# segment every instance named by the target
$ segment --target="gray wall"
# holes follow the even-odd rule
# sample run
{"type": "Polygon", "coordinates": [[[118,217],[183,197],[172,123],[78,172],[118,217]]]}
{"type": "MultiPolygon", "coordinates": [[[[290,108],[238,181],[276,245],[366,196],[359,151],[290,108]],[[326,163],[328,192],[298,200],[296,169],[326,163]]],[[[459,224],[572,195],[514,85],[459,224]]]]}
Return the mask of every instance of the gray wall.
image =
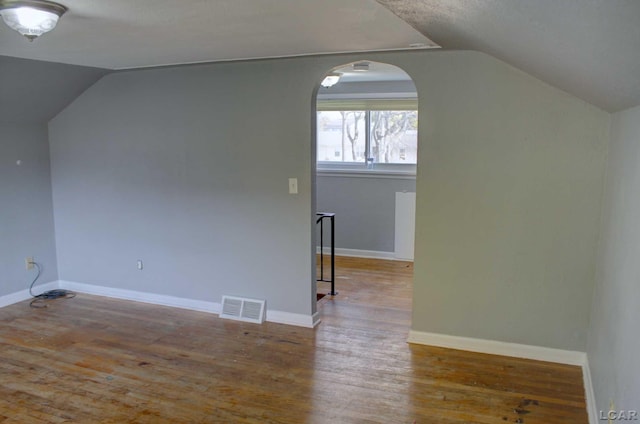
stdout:
{"type": "Polygon", "coordinates": [[[608,411],[610,399],[615,402],[616,409],[640,409],[640,363],[637,358],[640,350],[640,339],[637,335],[640,321],[640,263],[638,259],[640,252],[640,157],[640,107],[613,114],[607,181],[605,195],[603,224],[588,346],[588,354],[598,407],[601,411],[608,411]]]}
{"type": "Polygon", "coordinates": [[[46,125],[32,124],[0,124],[0,296],[20,291],[26,289],[36,275],[36,271],[25,271],[25,257],[33,257],[43,268],[43,273],[39,280],[39,284],[58,280],[55,249],[49,157],[46,125]],[[21,166],[16,165],[17,160],[21,160],[21,166]]]}
{"type": "Polygon", "coordinates": [[[311,191],[310,106],[315,79],[308,63],[297,72],[292,71],[296,61],[247,62],[114,73],[103,78],[50,123],[50,137],[59,271],[62,280],[217,302],[224,293],[266,299],[269,309],[309,315],[312,311],[311,292],[311,191]],[[288,195],[288,177],[299,178],[300,195],[288,195]],[[144,260],[144,271],[137,271],[136,260],[144,260]]]}
{"type": "MultiPolygon", "coordinates": [[[[395,220],[395,193],[403,191],[415,192],[415,179],[398,179],[394,178],[328,175],[319,175],[317,179],[317,206],[319,211],[336,213],[335,223],[336,231],[336,247],[341,248],[385,252],[394,252],[395,220]]],[[[325,242],[325,246],[329,245],[330,236],[325,242]]],[[[328,236],[327,229],[324,236],[328,236]]]]}
{"type": "Polygon", "coordinates": [[[594,267],[607,151],[609,115],[604,112],[492,58],[474,53],[444,53],[436,63],[411,64],[405,68],[414,79],[420,95],[420,143],[417,182],[415,276],[412,326],[414,330],[584,351],[594,280],[594,267]]]}
{"type": "Polygon", "coordinates": [[[110,71],[103,69],[64,64],[2,56],[0,56],[0,121],[7,123],[46,123],[96,81],[110,71]]]}
{"type": "Polygon", "coordinates": [[[44,269],[38,283],[58,280],[54,233],[47,122],[81,93],[108,71],[100,69],[0,56],[0,296],[20,291],[27,288],[35,275],[35,271],[25,271],[24,259],[32,256],[44,269]],[[16,165],[17,159],[22,161],[21,167],[16,165]]]}
{"type": "Polygon", "coordinates": [[[472,52],[416,51],[285,59],[124,72],[104,77],[50,123],[58,265],[61,279],[216,301],[224,292],[268,299],[271,309],[308,314],[314,309],[312,239],[314,216],[312,127],[313,92],[326,71],[339,65],[363,58],[401,66],[413,78],[420,96],[420,145],[417,184],[417,215],[413,329],[584,351],[591,298],[610,115],[488,56],[472,52]],[[299,195],[287,195],[287,177],[299,177],[299,195]],[[143,259],[147,267],[141,273],[135,269],[135,260],[143,259]]]}

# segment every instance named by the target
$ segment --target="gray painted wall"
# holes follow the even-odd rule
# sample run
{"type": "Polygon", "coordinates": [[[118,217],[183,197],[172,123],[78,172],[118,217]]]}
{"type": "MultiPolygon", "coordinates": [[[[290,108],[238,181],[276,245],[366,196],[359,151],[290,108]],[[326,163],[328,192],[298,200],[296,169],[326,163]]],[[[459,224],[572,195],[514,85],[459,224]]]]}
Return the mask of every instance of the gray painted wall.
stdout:
{"type": "Polygon", "coordinates": [[[270,309],[308,315],[312,313],[311,290],[311,192],[310,108],[314,77],[309,77],[311,61],[298,72],[291,71],[296,61],[266,61],[125,72],[105,76],[50,123],[55,214],[60,277],[64,280],[215,302],[219,302],[223,293],[265,299],[270,309]],[[288,195],[289,177],[299,178],[300,194],[288,195]],[[137,271],[136,260],[144,260],[144,271],[137,271]]]}
{"type": "Polygon", "coordinates": [[[103,69],[24,59],[4,56],[0,56],[0,121],[7,123],[33,123],[42,124],[47,122],[97,80],[110,71],[103,69]]]}
{"type": "Polygon", "coordinates": [[[437,62],[410,64],[405,68],[415,81],[420,95],[420,143],[417,180],[415,276],[412,326],[413,330],[584,351],[594,279],[594,267],[607,151],[609,114],[487,56],[474,53],[444,53],[437,62]]]}
{"type": "Polygon", "coordinates": [[[25,290],[36,275],[35,271],[25,271],[24,258],[31,256],[42,265],[44,271],[37,284],[58,280],[54,232],[48,136],[46,122],[71,102],[83,91],[109,71],[101,69],[0,56],[0,296],[25,290]],[[17,160],[23,161],[20,166],[15,165],[17,160]]]}
{"type": "Polygon", "coordinates": [[[314,180],[312,138],[313,91],[327,70],[361,58],[394,64],[411,74],[420,95],[420,147],[417,183],[417,215],[413,329],[584,351],[594,277],[594,266],[608,134],[608,114],[488,56],[472,52],[416,51],[300,58],[121,72],[103,78],[50,123],[54,202],[60,279],[215,301],[224,293],[266,298],[272,309],[307,314],[315,308],[313,289],[314,180]],[[288,177],[299,177],[299,195],[287,195],[288,177]],[[134,269],[137,258],[145,261],[145,271],[134,269]]]}
{"type": "Polygon", "coordinates": [[[25,257],[32,257],[43,266],[43,273],[37,284],[58,280],[55,248],[48,144],[46,125],[28,124],[0,124],[0,296],[17,292],[28,288],[37,272],[25,270],[25,257]],[[21,165],[17,165],[17,160],[21,160],[21,165]]]}
{"type": "Polygon", "coordinates": [[[640,266],[638,259],[640,252],[640,199],[638,195],[640,188],[640,106],[613,115],[602,233],[588,345],[588,355],[598,408],[607,413],[610,399],[614,401],[616,409],[640,410],[640,365],[637,354],[640,349],[640,339],[637,335],[640,318],[640,286],[639,282],[640,266]]]}
{"type": "MultiPolygon", "coordinates": [[[[349,177],[329,175],[320,175],[317,179],[317,206],[319,211],[336,213],[335,223],[336,231],[336,247],[341,248],[385,252],[394,252],[395,220],[395,193],[403,191],[415,192],[415,179],[399,179],[379,177],[349,177]]],[[[329,246],[330,236],[325,240],[325,246],[329,246]]],[[[324,236],[328,236],[327,229],[324,236]]]]}

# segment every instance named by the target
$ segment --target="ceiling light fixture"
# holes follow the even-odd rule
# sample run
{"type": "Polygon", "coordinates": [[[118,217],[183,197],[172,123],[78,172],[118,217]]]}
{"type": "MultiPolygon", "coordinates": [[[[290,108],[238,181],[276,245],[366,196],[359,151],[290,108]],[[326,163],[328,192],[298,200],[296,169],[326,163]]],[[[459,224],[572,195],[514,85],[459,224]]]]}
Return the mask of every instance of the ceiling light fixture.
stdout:
{"type": "Polygon", "coordinates": [[[340,79],[341,75],[337,73],[332,73],[324,77],[321,83],[321,86],[327,88],[331,87],[338,83],[340,79]]]}
{"type": "Polygon", "coordinates": [[[6,24],[12,29],[23,35],[31,41],[44,34],[54,29],[59,19],[68,9],[64,6],[60,4],[44,0],[0,0],[0,15],[6,24]]]}

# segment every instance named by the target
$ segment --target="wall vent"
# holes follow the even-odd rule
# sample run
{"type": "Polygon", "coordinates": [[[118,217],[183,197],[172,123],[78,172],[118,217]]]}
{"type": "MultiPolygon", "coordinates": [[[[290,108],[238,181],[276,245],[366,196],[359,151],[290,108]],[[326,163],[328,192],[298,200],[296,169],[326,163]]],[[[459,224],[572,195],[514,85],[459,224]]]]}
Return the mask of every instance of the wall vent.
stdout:
{"type": "Polygon", "coordinates": [[[251,322],[260,324],[264,322],[265,314],[265,300],[259,300],[244,298],[229,296],[222,296],[222,310],[219,316],[222,318],[251,322]]]}

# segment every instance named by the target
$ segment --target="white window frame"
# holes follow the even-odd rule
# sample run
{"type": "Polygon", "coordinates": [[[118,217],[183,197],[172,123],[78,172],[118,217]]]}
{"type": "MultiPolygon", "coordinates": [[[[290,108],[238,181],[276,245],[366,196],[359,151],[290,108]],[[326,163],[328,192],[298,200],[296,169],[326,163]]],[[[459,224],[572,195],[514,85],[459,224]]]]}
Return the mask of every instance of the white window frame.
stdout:
{"type": "MultiPolygon", "coordinates": [[[[339,175],[353,177],[382,177],[415,179],[417,164],[396,164],[376,163],[369,167],[366,162],[350,162],[316,161],[316,167],[318,175],[339,175]]],[[[381,110],[411,110],[418,111],[418,97],[386,98],[373,98],[368,96],[355,98],[318,98],[317,103],[316,113],[324,111],[336,111],[355,110],[367,112],[367,120],[368,122],[370,111],[381,110]]],[[[367,121],[366,140],[367,148],[369,148],[369,126],[367,121]]]]}

